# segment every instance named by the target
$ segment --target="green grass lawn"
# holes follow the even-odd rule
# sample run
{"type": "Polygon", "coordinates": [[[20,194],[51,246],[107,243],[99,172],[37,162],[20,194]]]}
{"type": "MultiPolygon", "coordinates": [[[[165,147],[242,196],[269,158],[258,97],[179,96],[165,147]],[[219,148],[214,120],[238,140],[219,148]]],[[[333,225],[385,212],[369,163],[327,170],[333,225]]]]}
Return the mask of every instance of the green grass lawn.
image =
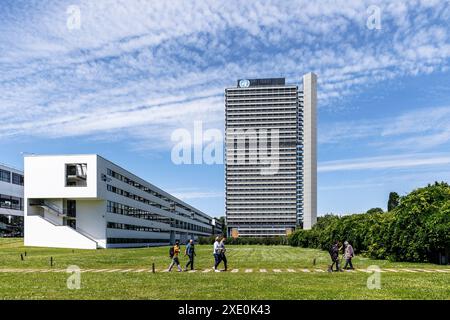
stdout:
{"type": "MultiPolygon", "coordinates": [[[[347,273],[305,273],[297,271],[302,268],[314,269],[315,268],[326,269],[329,262],[328,253],[319,250],[296,248],[285,246],[228,246],[229,269],[240,268],[238,273],[225,272],[221,273],[177,273],[148,272],[134,273],[93,273],[89,272],[81,274],[81,290],[68,290],[66,283],[69,273],[12,273],[0,272],[0,299],[450,299],[450,273],[381,273],[381,290],[371,290],[367,289],[367,279],[371,275],[363,272],[347,273]],[[288,269],[296,269],[296,273],[273,273],[273,269],[288,269]],[[254,273],[243,273],[246,268],[254,268],[254,273]],[[267,269],[267,273],[256,272],[261,268],[267,269]],[[316,266],[312,265],[315,258],[316,266]]],[[[155,248],[91,250],[81,250],[23,247],[22,239],[0,239],[0,269],[50,269],[49,262],[52,256],[55,269],[64,269],[70,265],[76,265],[83,269],[102,269],[151,268],[153,262],[158,270],[166,269],[170,262],[167,247],[155,248]],[[19,256],[27,252],[23,262],[19,256]]],[[[358,268],[366,268],[371,265],[376,265],[382,268],[407,268],[440,269],[444,267],[430,264],[400,263],[356,257],[353,264],[358,268]]],[[[197,245],[196,268],[201,270],[213,267],[212,246],[203,246],[197,245]]],[[[187,258],[180,257],[183,265],[187,258]]]]}

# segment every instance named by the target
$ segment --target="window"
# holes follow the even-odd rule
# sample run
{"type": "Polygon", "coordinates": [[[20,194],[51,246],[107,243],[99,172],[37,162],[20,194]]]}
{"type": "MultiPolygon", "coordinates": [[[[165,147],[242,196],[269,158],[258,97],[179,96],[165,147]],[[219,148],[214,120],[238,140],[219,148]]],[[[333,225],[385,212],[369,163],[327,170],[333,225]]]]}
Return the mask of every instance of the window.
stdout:
{"type": "Polygon", "coordinates": [[[11,172],[4,170],[0,169],[0,181],[1,181],[9,183],[11,182],[11,172]]]}
{"type": "Polygon", "coordinates": [[[143,226],[139,226],[127,224],[111,222],[108,222],[107,224],[107,228],[116,229],[128,230],[137,231],[154,232],[167,233],[167,231],[164,231],[158,228],[147,227],[143,226]]]}
{"type": "Polygon", "coordinates": [[[87,185],[87,164],[83,163],[80,163],[76,164],[66,164],[66,186],[69,187],[86,187],[87,185]]]}
{"type": "Polygon", "coordinates": [[[107,238],[107,243],[110,244],[148,244],[152,243],[165,244],[169,244],[169,239],[145,239],[137,238],[139,239],[131,238],[107,238]]]}
{"type": "Polygon", "coordinates": [[[24,184],[24,177],[22,175],[14,173],[12,173],[12,183],[14,184],[23,186],[24,184]]]}
{"type": "Polygon", "coordinates": [[[0,208],[16,210],[18,210],[22,211],[23,209],[23,199],[21,198],[5,195],[0,194],[0,208]]]}

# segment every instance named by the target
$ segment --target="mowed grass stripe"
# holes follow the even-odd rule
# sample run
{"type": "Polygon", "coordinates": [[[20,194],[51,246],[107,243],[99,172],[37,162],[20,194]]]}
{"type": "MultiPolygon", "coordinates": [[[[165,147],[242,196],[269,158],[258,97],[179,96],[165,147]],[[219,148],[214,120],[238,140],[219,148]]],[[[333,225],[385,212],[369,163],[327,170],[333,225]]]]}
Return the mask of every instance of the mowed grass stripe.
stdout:
{"type": "MultiPolygon", "coordinates": [[[[132,249],[81,250],[23,247],[19,240],[16,245],[1,246],[0,238],[0,253],[1,269],[21,270],[10,273],[0,271],[0,294],[3,299],[235,299],[243,300],[250,299],[448,299],[448,267],[422,263],[399,263],[356,256],[353,263],[356,268],[365,270],[372,265],[377,265],[384,271],[388,269],[395,270],[385,272],[382,278],[382,290],[367,290],[367,279],[372,273],[361,272],[347,273],[326,273],[330,260],[328,253],[324,251],[283,246],[227,246],[228,266],[231,272],[212,273],[213,260],[212,245],[197,245],[196,273],[185,272],[179,273],[175,269],[169,274],[164,272],[168,267],[171,261],[167,253],[167,247],[132,249]],[[76,265],[81,269],[82,288],[78,290],[67,290],[67,272],[54,272],[54,270],[65,270],[70,265],[76,265]],[[405,272],[398,269],[417,269],[432,270],[432,272],[405,272]],[[55,268],[49,269],[49,261],[52,256],[55,268]],[[133,271],[127,272],[104,272],[116,269],[133,271]],[[23,261],[20,257],[26,250],[27,254],[23,261]],[[252,273],[246,273],[245,269],[253,269],[252,273]],[[151,272],[154,263],[156,273],[151,272]],[[41,270],[53,270],[53,272],[41,272],[41,270]],[[260,272],[261,268],[271,272],[260,272]],[[283,272],[272,272],[276,268],[283,272]],[[206,269],[210,269],[208,273],[202,273],[206,269]],[[298,272],[289,272],[288,268],[298,272]]],[[[187,261],[186,257],[180,257],[180,262],[183,267],[187,261]]]]}
{"type": "MultiPolygon", "coordinates": [[[[383,273],[387,272],[396,273],[449,273],[450,270],[430,269],[414,269],[414,272],[408,269],[400,268],[398,269],[366,269],[344,270],[341,272],[354,273],[358,271],[364,273],[369,274],[377,272],[383,273]]],[[[50,272],[59,273],[65,272],[70,273],[74,272],[66,269],[0,269],[0,273],[46,273],[50,272]]],[[[139,273],[146,272],[153,273],[153,270],[149,269],[85,269],[87,270],[79,270],[84,273],[90,272],[95,273],[139,273]]],[[[272,273],[276,274],[283,273],[296,273],[298,270],[292,269],[272,269],[272,273]]],[[[325,273],[325,270],[319,269],[300,269],[299,271],[305,273],[325,273]]],[[[189,273],[193,273],[200,271],[204,273],[208,273],[214,270],[210,268],[202,270],[195,269],[186,271],[189,273]]],[[[155,269],[155,273],[164,273],[169,272],[167,268],[161,270],[155,269]]],[[[268,273],[268,269],[262,268],[255,271],[261,273],[268,273]]],[[[242,270],[246,273],[251,273],[255,270],[250,268],[242,270]]],[[[240,269],[231,269],[229,273],[239,273],[240,269]]],[[[178,269],[172,269],[172,272],[178,272],[178,269]]],[[[334,271],[328,273],[340,273],[335,271],[334,271]]],[[[225,270],[219,270],[222,272],[225,270]]]]}

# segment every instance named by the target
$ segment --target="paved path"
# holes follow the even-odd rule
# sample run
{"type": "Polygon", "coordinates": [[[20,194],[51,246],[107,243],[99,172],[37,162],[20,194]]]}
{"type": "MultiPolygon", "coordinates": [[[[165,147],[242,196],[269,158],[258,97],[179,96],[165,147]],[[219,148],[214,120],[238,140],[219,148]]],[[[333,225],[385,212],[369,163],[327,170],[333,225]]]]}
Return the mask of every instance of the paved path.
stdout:
{"type": "MultiPolygon", "coordinates": [[[[306,269],[308,268],[296,269],[291,268],[287,269],[253,269],[248,268],[244,269],[232,269],[229,273],[273,273],[277,274],[282,273],[295,273],[299,272],[306,273],[327,273],[325,269],[316,268],[306,269]]],[[[388,273],[438,273],[443,274],[448,273],[450,276],[450,268],[434,269],[412,268],[380,268],[379,272],[388,273]]],[[[152,272],[152,269],[140,268],[110,268],[108,269],[81,269],[81,273],[133,273],[152,272]]],[[[63,273],[67,272],[66,269],[55,268],[39,269],[11,268],[0,268],[0,273],[63,273]]],[[[344,270],[349,273],[355,273],[359,272],[366,273],[373,273],[373,270],[363,269],[356,269],[354,270],[344,270]]],[[[212,267],[207,269],[189,270],[188,273],[200,272],[207,273],[213,271],[212,267]]],[[[155,269],[155,273],[161,273],[168,272],[168,269],[155,269]]]]}

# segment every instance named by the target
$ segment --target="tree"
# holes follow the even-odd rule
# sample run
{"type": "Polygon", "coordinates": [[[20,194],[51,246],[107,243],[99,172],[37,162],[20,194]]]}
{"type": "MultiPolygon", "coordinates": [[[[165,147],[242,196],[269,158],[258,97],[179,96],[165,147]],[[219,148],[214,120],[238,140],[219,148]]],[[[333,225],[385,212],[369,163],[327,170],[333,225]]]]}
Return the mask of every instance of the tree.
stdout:
{"type": "Polygon", "coordinates": [[[379,259],[387,259],[395,261],[424,262],[431,261],[439,263],[447,261],[450,250],[450,185],[443,182],[417,189],[401,198],[397,207],[384,214],[380,208],[374,208],[363,214],[346,215],[341,217],[334,215],[328,215],[321,217],[311,230],[298,230],[289,236],[289,243],[294,246],[327,249],[332,242],[337,240],[341,241],[348,240],[353,246],[356,252],[362,252],[369,257],[379,259]]]}
{"type": "Polygon", "coordinates": [[[400,203],[400,196],[395,192],[390,192],[389,196],[388,205],[388,211],[391,211],[397,207],[400,203]]]}
{"type": "Polygon", "coordinates": [[[399,206],[393,211],[395,215],[395,219],[392,223],[390,250],[392,260],[422,262],[432,260],[432,256],[441,251],[444,251],[450,248],[450,217],[449,213],[450,193],[450,186],[443,182],[415,190],[403,198],[399,206]]]}
{"type": "Polygon", "coordinates": [[[377,208],[373,208],[369,209],[366,213],[368,214],[383,213],[384,213],[383,209],[378,207],[377,208]]]}
{"type": "Polygon", "coordinates": [[[222,234],[225,235],[227,234],[226,230],[227,230],[226,220],[224,216],[220,216],[222,217],[218,217],[220,218],[218,219],[222,225],[222,234]]]}

